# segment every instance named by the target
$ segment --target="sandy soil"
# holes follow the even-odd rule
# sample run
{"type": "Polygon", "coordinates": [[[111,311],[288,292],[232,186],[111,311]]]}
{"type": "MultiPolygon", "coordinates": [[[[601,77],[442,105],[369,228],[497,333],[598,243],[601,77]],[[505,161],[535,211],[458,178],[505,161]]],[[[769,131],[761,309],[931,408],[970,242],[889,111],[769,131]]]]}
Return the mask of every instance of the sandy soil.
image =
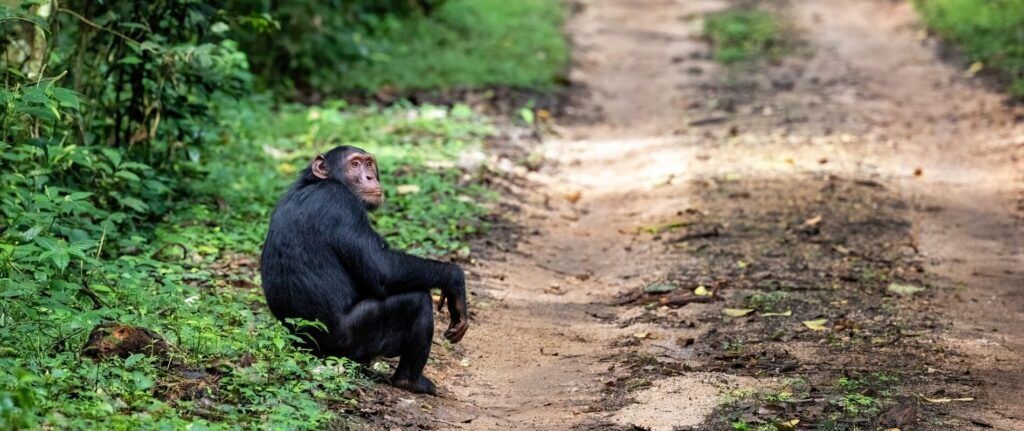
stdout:
{"type": "MultiPolygon", "coordinates": [[[[460,363],[437,372],[448,394],[441,399],[408,397],[409,409],[434,412],[432,421],[417,426],[445,429],[573,429],[710,427],[726,395],[737,388],[770,387],[793,372],[731,371],[706,354],[713,346],[722,304],[691,304],[678,309],[616,306],[623,296],[665,279],[685,284],[696,270],[719,278],[726,301],[738,298],[749,272],[738,274],[714,260],[717,253],[748,253],[767,237],[687,248],[640,230],[691,217],[719,216],[724,230],[746,225],[748,235],[774,235],[767,218],[812,220],[816,210],[850,223],[875,216],[892,229],[840,232],[847,242],[891,257],[880,268],[906,280],[905,268],[933,290],[913,301],[880,299],[853,292],[846,299],[863,302],[865,310],[899,308],[897,326],[927,325],[928,336],[894,342],[909,362],[871,364],[872,347],[851,347],[844,355],[870,358],[827,369],[809,364],[822,344],[800,333],[781,345],[800,373],[836,376],[858,367],[906,373],[906,395],[954,392],[976,400],[948,407],[923,406],[916,429],[1024,429],[1024,262],[1024,234],[1021,229],[1024,140],[1023,110],[1004,104],[1004,97],[965,74],[955,60],[942,59],[938,43],[924,35],[909,4],[887,0],[820,0],[766,5],[791,18],[803,47],[780,63],[742,72],[728,71],[708,60],[708,47],[699,37],[701,15],[731,6],[723,1],[661,0],[593,0],[585,2],[566,28],[576,47],[571,79],[589,89],[590,96],[574,105],[600,108],[602,120],[551,127],[540,150],[549,162],[541,171],[524,174],[528,185],[519,189],[519,211],[507,216],[523,230],[507,232],[512,250],[488,249],[472,268],[476,324],[452,355],[460,363]],[[657,358],[645,366],[639,357],[657,358]]],[[[814,284],[813,265],[845,265],[851,259],[837,255],[768,273],[814,284]]],[[[873,322],[882,318],[861,309],[821,314],[873,322]]],[[[722,332],[752,339],[755,330],[723,328],[722,332]]]]}

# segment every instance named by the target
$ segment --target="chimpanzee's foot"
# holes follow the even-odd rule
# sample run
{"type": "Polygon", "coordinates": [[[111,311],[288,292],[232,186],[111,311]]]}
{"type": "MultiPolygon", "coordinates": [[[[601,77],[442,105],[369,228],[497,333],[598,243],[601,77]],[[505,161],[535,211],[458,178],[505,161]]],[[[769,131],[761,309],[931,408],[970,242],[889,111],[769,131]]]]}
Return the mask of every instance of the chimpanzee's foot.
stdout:
{"type": "Polygon", "coordinates": [[[420,375],[419,378],[414,381],[406,378],[392,377],[391,381],[391,385],[414,393],[422,393],[432,395],[437,395],[437,390],[435,385],[428,379],[424,376],[420,375]]]}

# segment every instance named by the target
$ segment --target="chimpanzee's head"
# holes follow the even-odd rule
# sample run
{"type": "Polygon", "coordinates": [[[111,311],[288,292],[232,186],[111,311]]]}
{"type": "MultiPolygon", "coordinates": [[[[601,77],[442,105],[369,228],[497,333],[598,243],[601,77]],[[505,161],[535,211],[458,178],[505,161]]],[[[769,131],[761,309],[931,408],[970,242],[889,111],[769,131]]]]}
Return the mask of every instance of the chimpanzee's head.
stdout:
{"type": "Polygon", "coordinates": [[[379,180],[377,164],[373,155],[359,148],[351,146],[339,146],[324,154],[318,156],[312,161],[309,171],[314,177],[320,180],[332,179],[340,182],[345,185],[360,198],[367,210],[374,210],[383,202],[383,192],[379,180]]]}

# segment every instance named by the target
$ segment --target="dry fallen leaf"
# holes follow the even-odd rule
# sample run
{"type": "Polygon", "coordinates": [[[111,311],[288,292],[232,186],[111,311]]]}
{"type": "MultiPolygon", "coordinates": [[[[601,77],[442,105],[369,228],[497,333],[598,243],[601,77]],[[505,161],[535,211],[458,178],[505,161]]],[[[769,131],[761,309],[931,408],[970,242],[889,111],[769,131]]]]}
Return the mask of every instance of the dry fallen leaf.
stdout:
{"type": "Polygon", "coordinates": [[[893,293],[903,296],[910,296],[917,293],[925,290],[925,288],[909,284],[892,283],[887,286],[887,291],[893,293]]]}
{"type": "Polygon", "coordinates": [[[732,317],[742,317],[747,315],[754,311],[754,309],[745,309],[723,308],[722,313],[732,317]]]}
{"type": "Polygon", "coordinates": [[[964,76],[968,78],[974,77],[977,73],[983,70],[984,66],[983,62],[975,62],[970,65],[970,67],[964,72],[964,76]]]}
{"type": "Polygon", "coordinates": [[[816,331],[820,331],[828,329],[824,326],[828,321],[828,319],[817,319],[813,320],[803,321],[803,325],[812,330],[816,331]]]}
{"type": "Polygon", "coordinates": [[[793,419],[788,421],[783,422],[779,422],[775,424],[775,428],[780,431],[790,431],[795,430],[797,425],[800,423],[800,419],[793,419]]]}
{"type": "Polygon", "coordinates": [[[421,190],[420,186],[415,184],[407,184],[403,185],[400,185],[396,187],[397,194],[402,195],[415,193],[419,193],[421,190]]]}
{"type": "Polygon", "coordinates": [[[693,221],[687,221],[681,220],[679,221],[669,222],[661,224],[657,224],[641,225],[636,227],[634,233],[648,233],[654,235],[667,231],[693,224],[693,221]]]}
{"type": "Polygon", "coordinates": [[[562,195],[567,201],[573,204],[577,203],[581,199],[582,195],[582,191],[578,190],[567,192],[562,195]]]}
{"type": "Polygon", "coordinates": [[[929,402],[934,403],[939,403],[962,402],[968,402],[976,400],[972,397],[952,398],[928,398],[922,396],[923,399],[929,402]]]}
{"type": "Polygon", "coordinates": [[[787,310],[783,312],[773,312],[761,313],[760,316],[765,317],[779,316],[786,317],[792,316],[792,310],[787,310]]]}
{"type": "Polygon", "coordinates": [[[694,289],[694,294],[698,296],[711,296],[712,292],[708,290],[705,286],[701,285],[698,286],[698,287],[694,289]]]}
{"type": "Polygon", "coordinates": [[[804,221],[803,225],[808,227],[812,227],[817,225],[818,224],[822,221],[822,217],[821,215],[817,215],[804,221]]]}

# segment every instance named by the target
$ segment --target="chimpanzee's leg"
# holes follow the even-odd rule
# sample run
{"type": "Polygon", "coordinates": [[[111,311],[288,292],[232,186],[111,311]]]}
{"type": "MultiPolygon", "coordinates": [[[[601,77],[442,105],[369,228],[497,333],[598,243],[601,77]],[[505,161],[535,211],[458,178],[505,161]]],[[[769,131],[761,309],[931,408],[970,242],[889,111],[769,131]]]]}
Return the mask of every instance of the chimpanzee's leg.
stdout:
{"type": "Polygon", "coordinates": [[[331,335],[334,339],[333,353],[361,362],[366,362],[378,356],[391,357],[400,356],[399,364],[392,378],[392,384],[413,392],[435,394],[437,388],[421,374],[429,356],[433,331],[433,312],[431,299],[428,292],[414,292],[391,296],[381,300],[369,299],[358,302],[348,313],[342,314],[331,330],[331,335]]]}

